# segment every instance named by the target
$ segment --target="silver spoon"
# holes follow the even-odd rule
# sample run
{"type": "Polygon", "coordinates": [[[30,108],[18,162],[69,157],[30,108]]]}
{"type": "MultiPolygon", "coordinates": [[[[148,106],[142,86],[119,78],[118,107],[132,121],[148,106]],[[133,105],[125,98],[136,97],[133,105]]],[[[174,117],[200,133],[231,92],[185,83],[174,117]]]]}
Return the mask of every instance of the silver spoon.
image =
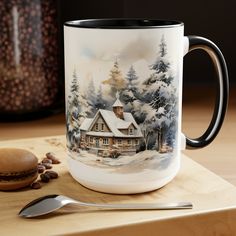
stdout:
{"type": "Polygon", "coordinates": [[[131,203],[125,204],[109,204],[103,203],[105,204],[91,203],[78,201],[68,197],[60,195],[48,195],[41,197],[34,200],[29,203],[24,207],[23,207],[19,213],[19,216],[29,218],[31,218],[48,214],[57,210],[68,204],[76,204],[83,207],[93,207],[105,209],[124,210],[142,210],[155,209],[159,210],[180,209],[190,209],[193,207],[192,203],[188,202],[166,203],[135,203],[129,204],[131,203]]]}

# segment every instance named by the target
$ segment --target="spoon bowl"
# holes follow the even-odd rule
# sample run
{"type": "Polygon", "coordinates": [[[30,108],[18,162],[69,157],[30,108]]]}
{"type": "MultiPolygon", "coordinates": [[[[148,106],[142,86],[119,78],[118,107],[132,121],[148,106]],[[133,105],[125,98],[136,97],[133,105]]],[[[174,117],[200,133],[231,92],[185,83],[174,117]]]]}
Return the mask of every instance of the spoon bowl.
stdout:
{"type": "Polygon", "coordinates": [[[22,208],[19,213],[19,216],[27,218],[31,218],[40,216],[48,214],[57,210],[68,204],[72,204],[84,207],[92,207],[104,209],[123,210],[159,210],[182,209],[191,209],[193,206],[191,202],[187,202],[165,203],[132,203],[122,204],[96,203],[82,202],[62,195],[58,195],[54,194],[55,195],[47,195],[36,199],[32,201],[22,208]]]}

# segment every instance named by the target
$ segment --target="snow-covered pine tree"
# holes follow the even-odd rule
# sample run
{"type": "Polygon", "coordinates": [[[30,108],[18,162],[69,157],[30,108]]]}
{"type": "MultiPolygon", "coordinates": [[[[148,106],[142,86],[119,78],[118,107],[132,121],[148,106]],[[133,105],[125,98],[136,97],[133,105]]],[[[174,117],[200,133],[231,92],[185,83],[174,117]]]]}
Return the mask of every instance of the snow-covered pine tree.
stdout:
{"type": "Polygon", "coordinates": [[[102,87],[100,84],[100,86],[97,93],[96,99],[94,105],[94,109],[95,107],[96,111],[100,109],[106,109],[107,105],[108,107],[108,102],[104,99],[102,91],[102,87]]]}
{"type": "Polygon", "coordinates": [[[170,67],[170,62],[166,59],[167,53],[167,46],[163,35],[161,41],[159,45],[159,51],[158,56],[154,63],[149,67],[153,71],[148,79],[143,83],[144,89],[144,102],[149,104],[155,111],[155,115],[149,116],[151,115],[147,115],[144,122],[146,125],[150,125],[157,135],[157,137],[149,138],[150,146],[155,147],[158,151],[162,151],[162,147],[164,143],[168,142],[169,146],[174,144],[170,140],[174,138],[169,136],[175,132],[169,130],[176,128],[176,103],[177,99],[175,93],[176,95],[176,90],[172,84],[173,77],[169,71],[170,67]]]}
{"type": "Polygon", "coordinates": [[[177,89],[171,83],[168,87],[167,98],[168,102],[165,109],[166,109],[166,113],[165,115],[166,119],[165,126],[166,124],[165,141],[167,144],[169,146],[173,148],[175,144],[174,142],[176,139],[177,122],[178,108],[178,100],[176,95],[177,89]]]}
{"type": "Polygon", "coordinates": [[[126,87],[126,82],[119,67],[119,66],[117,59],[114,63],[113,67],[110,72],[110,76],[109,79],[105,80],[102,82],[104,85],[108,85],[110,88],[110,93],[111,97],[115,97],[114,96],[118,90],[119,91],[126,87]]]}
{"type": "MultiPolygon", "coordinates": [[[[162,81],[169,85],[172,82],[173,78],[172,76],[168,74],[168,71],[170,67],[170,63],[166,57],[167,55],[167,46],[163,35],[161,39],[161,43],[159,45],[159,54],[155,61],[150,67],[150,69],[154,71],[154,73],[159,75],[158,78],[159,76],[158,80],[162,81]]],[[[153,81],[153,80],[151,77],[150,79],[153,81]]]]}
{"type": "MultiPolygon", "coordinates": [[[[138,77],[134,67],[132,66],[131,66],[126,76],[127,84],[126,88],[120,91],[120,97],[122,101],[125,105],[125,111],[127,112],[131,112],[137,124],[141,124],[144,122],[147,115],[150,110],[150,106],[149,105],[144,103],[143,100],[143,91],[138,82],[138,77]]],[[[140,150],[144,150],[146,146],[146,143],[144,139],[143,142],[140,146],[140,150]]]]}
{"type": "Polygon", "coordinates": [[[76,70],[74,70],[72,76],[72,80],[69,93],[68,100],[67,104],[68,104],[66,115],[67,133],[67,140],[69,140],[69,142],[67,144],[70,149],[73,149],[75,145],[75,133],[79,132],[78,124],[77,123],[78,111],[77,107],[79,106],[79,95],[78,90],[79,92],[79,87],[76,70]]]}
{"type": "Polygon", "coordinates": [[[89,105],[91,106],[91,111],[94,115],[95,114],[97,110],[96,109],[96,104],[97,100],[96,91],[94,84],[93,78],[92,78],[88,86],[87,91],[86,97],[89,105]]]}
{"type": "Polygon", "coordinates": [[[155,71],[158,74],[162,72],[163,73],[167,72],[169,68],[170,64],[166,59],[167,51],[167,46],[165,42],[164,35],[163,35],[161,39],[161,43],[159,45],[159,55],[156,60],[154,64],[151,65],[151,69],[155,71]]]}
{"type": "Polygon", "coordinates": [[[69,101],[70,106],[70,111],[72,111],[72,115],[74,119],[78,120],[78,121],[80,124],[83,119],[84,118],[91,113],[91,109],[92,109],[91,105],[89,104],[85,95],[81,92],[79,84],[79,78],[78,78],[76,70],[74,70],[73,75],[73,80],[72,78],[70,93],[71,101],[69,101]]]}
{"type": "Polygon", "coordinates": [[[133,89],[133,88],[134,86],[134,89],[137,84],[138,77],[134,68],[133,65],[131,65],[127,74],[126,78],[128,81],[128,85],[129,89],[133,89]]]}
{"type": "Polygon", "coordinates": [[[122,102],[124,102],[127,106],[128,111],[131,111],[131,113],[134,109],[133,101],[137,100],[138,94],[138,87],[137,89],[138,81],[137,83],[138,77],[134,68],[133,65],[131,65],[128,71],[126,78],[127,82],[126,81],[127,86],[120,92],[122,102]]]}
{"type": "Polygon", "coordinates": [[[70,142],[69,148],[74,149],[72,148],[77,148],[79,144],[80,132],[79,127],[84,119],[85,117],[86,119],[87,115],[91,113],[91,107],[88,103],[85,97],[80,91],[79,81],[76,70],[74,70],[72,76],[72,80],[70,90],[70,96],[68,97],[67,118],[67,125],[68,135],[70,142]]]}
{"type": "Polygon", "coordinates": [[[71,83],[70,92],[70,99],[69,104],[70,104],[76,107],[79,105],[79,99],[78,101],[79,95],[79,86],[78,82],[77,73],[75,69],[73,72],[72,78],[73,78],[71,83]]]}
{"type": "Polygon", "coordinates": [[[143,83],[143,85],[147,85],[145,86],[152,84],[156,82],[158,78],[156,74],[157,73],[152,73],[143,83]]]}

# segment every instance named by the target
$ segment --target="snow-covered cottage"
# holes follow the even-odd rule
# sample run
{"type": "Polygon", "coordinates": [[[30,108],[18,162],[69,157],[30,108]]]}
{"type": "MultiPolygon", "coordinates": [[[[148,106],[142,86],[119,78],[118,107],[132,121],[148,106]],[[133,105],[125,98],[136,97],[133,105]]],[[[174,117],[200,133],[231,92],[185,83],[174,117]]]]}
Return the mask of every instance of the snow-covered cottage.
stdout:
{"type": "Polygon", "coordinates": [[[124,111],[123,106],[117,95],[117,99],[113,105],[113,111],[101,109],[99,109],[93,118],[86,118],[81,125],[80,128],[81,133],[80,144],[79,143],[80,148],[88,150],[88,151],[104,157],[109,156],[113,156],[112,153],[127,154],[132,154],[136,153],[136,151],[143,136],[139,126],[137,124],[132,114],[124,111]]]}

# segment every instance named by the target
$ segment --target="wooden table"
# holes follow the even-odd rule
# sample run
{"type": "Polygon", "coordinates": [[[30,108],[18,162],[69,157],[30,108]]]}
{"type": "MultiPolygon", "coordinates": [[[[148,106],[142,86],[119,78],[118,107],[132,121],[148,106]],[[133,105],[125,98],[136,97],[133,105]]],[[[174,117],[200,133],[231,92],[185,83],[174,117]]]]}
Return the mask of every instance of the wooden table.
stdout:
{"type": "Polygon", "coordinates": [[[58,235],[121,236],[129,236],[133,235],[137,236],[146,235],[150,236],[163,235],[167,236],[178,235],[184,236],[195,235],[211,236],[214,235],[235,235],[236,231],[235,219],[236,217],[236,188],[232,185],[190,159],[183,155],[181,169],[173,181],[161,189],[147,193],[132,195],[116,195],[100,193],[93,191],[83,187],[71,177],[66,166],[65,136],[55,136],[57,137],[36,138],[32,139],[4,141],[0,143],[0,147],[8,147],[12,146],[16,147],[25,148],[35,153],[39,158],[43,158],[46,152],[53,151],[62,162],[60,165],[54,165],[54,169],[59,173],[59,178],[51,181],[38,190],[24,189],[13,192],[0,192],[0,207],[1,211],[0,218],[0,231],[1,235],[58,235]],[[161,211],[154,210],[148,211],[141,210],[133,211],[124,211],[84,209],[77,211],[69,212],[67,208],[61,210],[50,215],[33,219],[26,219],[18,217],[19,209],[30,201],[36,198],[48,194],[61,194],[69,196],[79,200],[93,202],[102,203],[106,202],[111,203],[147,202],[149,203],[156,202],[189,201],[193,202],[193,209],[161,211]]]}
{"type": "MultiPolygon", "coordinates": [[[[97,193],[84,188],[72,180],[68,172],[63,168],[58,170],[63,177],[51,183],[38,191],[22,191],[11,193],[0,192],[0,207],[1,211],[0,220],[0,235],[45,235],[49,234],[94,235],[148,235],[153,236],[160,232],[164,235],[202,235],[206,236],[217,235],[236,235],[236,227],[235,223],[236,213],[236,188],[229,183],[236,185],[236,108],[236,101],[232,95],[225,122],[220,133],[212,144],[203,149],[187,151],[183,152],[192,159],[183,156],[181,172],[171,183],[162,189],[151,193],[131,196],[126,195],[120,196],[97,193]],[[82,213],[64,214],[56,214],[52,218],[29,220],[16,218],[19,208],[30,200],[43,194],[53,193],[56,191],[83,200],[107,202],[114,202],[141,201],[150,202],[158,200],[185,199],[193,202],[195,206],[194,210],[166,211],[109,212],[86,211],[82,213]],[[199,165],[191,160],[198,161],[199,165]],[[215,174],[208,171],[212,170],[215,174]],[[224,178],[227,182],[220,177],[224,178]]],[[[12,141],[12,139],[38,137],[65,134],[64,113],[35,121],[15,123],[0,123],[0,146],[7,144],[13,146],[23,146],[34,147],[28,143],[33,142],[33,138],[26,141],[12,141]],[[5,140],[9,140],[6,144],[5,140]]],[[[212,114],[213,96],[207,91],[201,90],[201,96],[190,92],[184,100],[183,111],[183,132],[192,137],[198,136],[207,126],[212,114]]],[[[47,150],[37,147],[34,151],[40,156],[47,150]]],[[[57,154],[62,158],[63,154],[57,154]]]]}

